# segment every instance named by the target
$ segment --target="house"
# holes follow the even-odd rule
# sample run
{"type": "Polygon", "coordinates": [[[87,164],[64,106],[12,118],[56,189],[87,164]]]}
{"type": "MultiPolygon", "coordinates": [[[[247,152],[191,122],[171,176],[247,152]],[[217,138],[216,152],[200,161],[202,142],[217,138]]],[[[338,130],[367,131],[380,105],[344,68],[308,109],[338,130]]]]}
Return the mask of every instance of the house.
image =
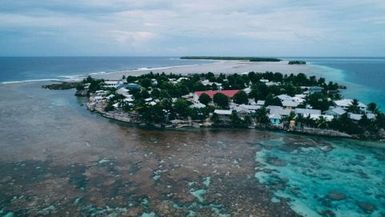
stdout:
{"type": "Polygon", "coordinates": [[[265,104],[265,100],[258,100],[257,103],[258,106],[264,106],[265,104]]]}
{"type": "MultiPolygon", "coordinates": [[[[353,103],[353,99],[343,99],[341,100],[335,100],[334,103],[337,107],[341,107],[341,108],[345,109],[349,108],[352,104],[353,103]]],[[[364,103],[360,102],[358,102],[358,107],[362,110],[366,110],[366,106],[367,107],[364,103]]]]}
{"type": "Polygon", "coordinates": [[[123,88],[118,88],[120,89],[116,90],[116,93],[122,95],[127,98],[132,98],[132,96],[133,95],[129,94],[129,90],[124,87],[121,87],[123,88]]]}
{"type": "Polygon", "coordinates": [[[274,126],[282,126],[282,119],[281,115],[277,114],[272,114],[268,115],[268,117],[270,121],[270,123],[274,126]]]}
{"type": "Polygon", "coordinates": [[[288,109],[292,109],[297,107],[300,103],[290,100],[284,100],[280,103],[282,103],[282,106],[288,109]]]}
{"type": "Polygon", "coordinates": [[[215,109],[214,112],[214,114],[218,115],[218,118],[222,121],[230,121],[230,117],[232,113],[232,110],[227,110],[215,109]]]}
{"type": "Polygon", "coordinates": [[[210,98],[213,98],[215,94],[219,93],[223,94],[228,97],[231,98],[237,93],[241,90],[209,90],[207,91],[198,91],[194,92],[194,100],[197,101],[199,100],[200,95],[204,94],[203,93],[207,94],[210,98]]]}
{"type": "Polygon", "coordinates": [[[302,94],[296,94],[293,98],[292,96],[292,101],[298,102],[300,104],[304,102],[306,97],[306,95],[302,94]]]}
{"type": "Polygon", "coordinates": [[[267,109],[268,110],[270,115],[279,115],[283,117],[284,116],[289,116],[291,111],[288,109],[286,109],[280,106],[268,106],[267,109]]]}
{"type": "Polygon", "coordinates": [[[278,98],[282,101],[280,102],[287,100],[287,101],[291,101],[292,99],[292,97],[288,95],[284,94],[280,94],[282,95],[278,95],[277,98],[278,98]]]}
{"type": "Polygon", "coordinates": [[[207,106],[199,102],[195,102],[197,103],[194,103],[188,107],[192,108],[196,108],[201,109],[199,108],[204,108],[207,106]]]}
{"type": "Polygon", "coordinates": [[[313,109],[295,108],[297,109],[294,110],[295,114],[300,115],[302,115],[304,117],[308,117],[312,115],[321,115],[321,110],[313,109]]]}
{"type": "Polygon", "coordinates": [[[352,120],[354,121],[358,121],[362,119],[362,114],[348,113],[348,117],[352,120]]]}
{"type": "Polygon", "coordinates": [[[124,83],[120,80],[106,80],[108,81],[104,81],[104,85],[103,86],[107,88],[118,88],[119,84],[120,85],[124,83]]]}
{"type": "Polygon", "coordinates": [[[326,116],[327,115],[331,115],[335,117],[338,117],[346,113],[346,111],[341,107],[330,107],[329,110],[325,111],[326,116]]]}
{"type": "Polygon", "coordinates": [[[327,121],[329,122],[333,120],[334,118],[334,116],[330,115],[322,115],[314,114],[310,114],[310,119],[315,120],[320,120],[318,119],[322,118],[327,121]]]}
{"type": "Polygon", "coordinates": [[[236,111],[242,113],[253,113],[257,111],[255,110],[259,110],[261,107],[262,106],[252,105],[248,105],[242,104],[236,107],[235,108],[236,111]]]}
{"type": "Polygon", "coordinates": [[[215,108],[214,113],[221,116],[230,116],[232,114],[232,110],[226,110],[216,109],[215,108]]]}
{"type": "Polygon", "coordinates": [[[257,105],[257,102],[256,104],[255,99],[248,99],[249,106],[250,105],[257,105]]]}

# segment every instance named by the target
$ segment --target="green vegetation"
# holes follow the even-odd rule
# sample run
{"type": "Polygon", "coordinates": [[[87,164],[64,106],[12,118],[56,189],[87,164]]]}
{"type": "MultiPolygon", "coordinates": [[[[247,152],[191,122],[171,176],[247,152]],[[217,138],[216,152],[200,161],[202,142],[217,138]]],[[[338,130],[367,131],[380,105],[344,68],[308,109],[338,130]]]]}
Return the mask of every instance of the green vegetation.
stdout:
{"type": "Polygon", "coordinates": [[[235,57],[217,56],[184,56],[179,58],[184,59],[197,59],[216,60],[243,60],[253,62],[280,62],[281,60],[277,58],[263,57],[235,57]]]}
{"type": "Polygon", "coordinates": [[[76,88],[81,88],[84,86],[79,82],[63,82],[59,83],[51,84],[47,85],[43,85],[42,87],[47,89],[54,90],[64,90],[76,88]]]}
{"type": "Polygon", "coordinates": [[[199,98],[199,102],[205,105],[208,105],[212,100],[209,95],[208,95],[205,93],[204,93],[200,95],[199,98]]]}
{"type": "Polygon", "coordinates": [[[298,60],[292,60],[287,63],[290,65],[302,65],[306,64],[306,61],[298,60]]]}
{"type": "Polygon", "coordinates": [[[213,98],[213,102],[222,109],[227,109],[229,106],[229,98],[225,95],[221,93],[216,93],[218,94],[215,94],[213,98]]]}
{"type": "MultiPolygon", "coordinates": [[[[367,110],[361,109],[358,100],[353,100],[350,106],[345,109],[346,113],[328,119],[322,115],[316,118],[295,113],[293,108],[284,108],[283,101],[280,97],[295,97],[302,94],[302,100],[295,107],[316,109],[323,114],[333,106],[335,100],[342,99],[339,90],[345,87],[333,82],[326,82],[325,78],[307,77],[304,73],[284,75],[280,73],[267,72],[263,73],[250,72],[246,74],[220,74],[206,73],[184,76],[177,74],[153,73],[137,76],[125,76],[126,93],[118,92],[116,88],[106,87],[104,80],[98,80],[88,77],[77,87],[77,91],[87,91],[88,95],[102,98],[94,102],[102,106],[105,112],[115,111],[128,113],[142,123],[150,125],[167,126],[173,123],[179,123],[188,124],[192,122],[215,126],[238,127],[248,127],[252,126],[267,127],[272,127],[273,121],[269,118],[270,112],[267,106],[279,106],[283,109],[293,109],[281,117],[281,129],[288,129],[290,121],[295,121],[295,127],[300,129],[306,127],[322,129],[331,129],[366,138],[375,138],[385,126],[385,116],[379,109],[375,103],[368,104],[367,110]],[[217,90],[240,90],[231,98],[221,93],[216,93],[213,98],[204,93],[199,96],[194,97],[192,93],[196,91],[217,90]],[[256,101],[265,101],[261,108],[256,105],[256,101]],[[129,89],[136,84],[137,88],[129,89]],[[213,112],[217,109],[225,111],[213,112]],[[243,107],[239,105],[249,105],[243,107]]],[[[273,119],[278,115],[272,115],[273,119]]]]}

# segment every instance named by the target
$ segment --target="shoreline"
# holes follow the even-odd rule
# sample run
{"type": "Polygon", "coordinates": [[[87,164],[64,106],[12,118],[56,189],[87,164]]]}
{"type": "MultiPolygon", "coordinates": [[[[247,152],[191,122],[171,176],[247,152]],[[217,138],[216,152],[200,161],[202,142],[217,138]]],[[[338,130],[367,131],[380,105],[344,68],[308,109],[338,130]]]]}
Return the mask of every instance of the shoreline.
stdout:
{"type": "Polygon", "coordinates": [[[163,72],[167,74],[171,73],[184,75],[191,74],[213,72],[211,73],[217,74],[222,73],[226,74],[230,74],[239,73],[237,74],[247,73],[251,71],[260,72],[272,71],[273,72],[279,72],[285,74],[289,74],[308,73],[314,70],[311,65],[289,65],[287,59],[280,62],[253,62],[234,60],[215,60],[214,62],[208,63],[190,65],[176,66],[165,67],[144,69],[130,70],[93,75],[96,77],[94,78],[114,80],[121,79],[123,75],[127,76],[128,75],[136,76],[146,74],[150,72],[157,73],[161,73],[163,72]]]}
{"type": "Polygon", "coordinates": [[[272,127],[265,126],[243,127],[238,127],[223,125],[209,126],[204,125],[205,123],[201,121],[192,121],[188,125],[185,120],[180,120],[184,124],[166,125],[163,126],[159,125],[147,125],[143,122],[133,120],[132,114],[128,114],[123,112],[107,112],[103,111],[103,109],[95,107],[91,108],[88,102],[86,106],[88,111],[92,113],[96,113],[102,117],[111,120],[122,123],[127,124],[131,127],[143,128],[144,129],[167,130],[172,130],[199,129],[206,129],[210,130],[221,129],[244,129],[283,133],[297,135],[312,136],[316,136],[330,138],[336,138],[351,139],[361,141],[367,141],[384,142],[381,140],[372,140],[362,139],[349,134],[333,130],[327,129],[307,128],[301,129],[288,129],[272,127]]]}

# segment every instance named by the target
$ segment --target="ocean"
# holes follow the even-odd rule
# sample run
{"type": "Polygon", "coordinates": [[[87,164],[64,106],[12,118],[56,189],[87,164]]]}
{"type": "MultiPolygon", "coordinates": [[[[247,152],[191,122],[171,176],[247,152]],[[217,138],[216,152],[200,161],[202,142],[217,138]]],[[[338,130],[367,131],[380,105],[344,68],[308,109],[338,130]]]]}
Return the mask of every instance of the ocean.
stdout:
{"type": "Polygon", "coordinates": [[[341,57],[329,58],[308,58],[304,57],[303,59],[314,65],[319,66],[327,79],[344,84],[349,88],[343,92],[344,97],[357,98],[363,101],[364,103],[375,102],[385,111],[385,58],[380,58],[368,57],[364,58],[360,57],[352,58],[341,57]]]}
{"type": "Polygon", "coordinates": [[[211,61],[199,60],[185,60],[174,57],[0,57],[0,82],[38,81],[45,80],[57,80],[71,78],[84,75],[93,74],[107,73],[119,71],[140,69],[149,68],[154,68],[185,65],[201,64],[210,62],[211,61]]]}
{"type": "MultiPolygon", "coordinates": [[[[168,65],[177,65],[179,60],[165,57],[156,58],[156,64],[143,59],[141,64],[131,58],[121,59],[110,62],[111,58],[83,58],[78,64],[76,58],[57,58],[13,59],[1,58],[8,64],[1,64],[1,81],[6,83],[0,84],[0,216],[244,216],[254,215],[263,216],[331,216],[344,217],[369,216],[380,217],[385,215],[385,143],[330,138],[245,129],[205,129],[155,130],[135,127],[106,119],[85,109],[85,98],[74,97],[74,90],[48,90],[40,87],[49,81],[23,82],[8,82],[25,80],[58,79],[85,73],[96,73],[147,67],[164,67],[168,65]],[[30,67],[22,65],[27,61],[30,67]]],[[[317,73],[323,72],[326,78],[362,88],[359,92],[384,91],[380,86],[382,60],[360,60],[358,64],[362,69],[377,68],[370,72],[378,78],[373,80],[376,84],[366,83],[364,74],[352,70],[360,67],[348,68],[353,59],[309,59],[317,73]]],[[[179,64],[200,64],[188,61],[179,64]]],[[[385,96],[383,92],[376,97],[385,96]]]]}

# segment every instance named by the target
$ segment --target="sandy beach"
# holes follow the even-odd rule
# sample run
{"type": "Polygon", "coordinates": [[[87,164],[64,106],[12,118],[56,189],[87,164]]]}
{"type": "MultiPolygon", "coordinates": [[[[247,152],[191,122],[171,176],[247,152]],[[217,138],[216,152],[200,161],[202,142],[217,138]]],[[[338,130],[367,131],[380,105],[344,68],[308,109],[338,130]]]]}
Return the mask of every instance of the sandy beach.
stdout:
{"type": "Polygon", "coordinates": [[[272,71],[273,72],[278,72],[286,74],[308,73],[310,72],[314,73],[314,69],[313,66],[307,65],[288,65],[288,61],[274,62],[260,62],[238,61],[234,61],[214,61],[211,63],[196,64],[192,65],[179,66],[175,66],[155,68],[132,70],[123,71],[100,74],[93,74],[92,76],[96,78],[100,78],[112,80],[119,79],[124,75],[138,75],[145,74],[150,72],[159,73],[165,72],[166,73],[188,74],[195,73],[205,73],[209,72],[218,73],[246,73],[251,71],[260,72],[272,71]]]}

